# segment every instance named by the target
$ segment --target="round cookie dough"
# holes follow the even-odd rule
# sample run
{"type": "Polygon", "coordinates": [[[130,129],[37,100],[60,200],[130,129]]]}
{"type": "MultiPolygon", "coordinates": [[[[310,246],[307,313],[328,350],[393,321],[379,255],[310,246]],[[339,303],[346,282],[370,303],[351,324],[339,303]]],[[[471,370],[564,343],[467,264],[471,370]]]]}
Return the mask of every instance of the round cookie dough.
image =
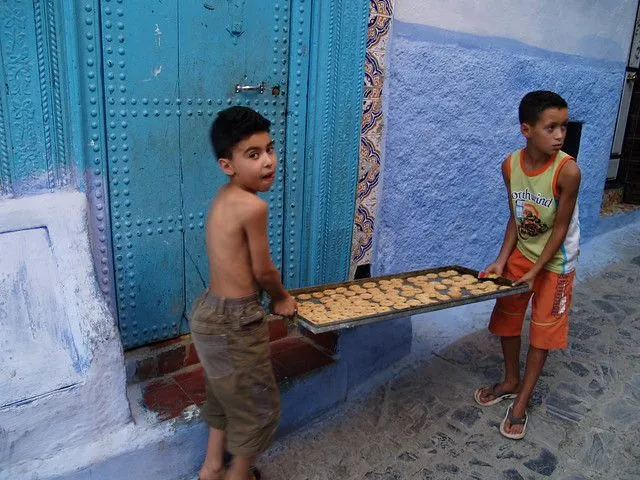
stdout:
{"type": "Polygon", "coordinates": [[[431,296],[427,294],[422,293],[417,295],[416,294],[416,299],[420,301],[421,302],[425,303],[431,299],[431,296]]]}

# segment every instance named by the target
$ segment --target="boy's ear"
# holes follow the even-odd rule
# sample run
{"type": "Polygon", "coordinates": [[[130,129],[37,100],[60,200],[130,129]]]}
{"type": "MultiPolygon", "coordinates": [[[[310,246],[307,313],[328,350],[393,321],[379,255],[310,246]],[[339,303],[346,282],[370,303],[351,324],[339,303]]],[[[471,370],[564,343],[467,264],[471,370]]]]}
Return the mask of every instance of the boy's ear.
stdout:
{"type": "Polygon", "coordinates": [[[220,167],[225,174],[229,176],[233,176],[235,175],[235,171],[233,167],[233,165],[230,159],[224,158],[218,158],[218,163],[220,167]]]}
{"type": "Polygon", "coordinates": [[[520,129],[522,134],[525,138],[529,138],[531,129],[531,127],[529,124],[525,123],[521,123],[520,125],[520,129]]]}

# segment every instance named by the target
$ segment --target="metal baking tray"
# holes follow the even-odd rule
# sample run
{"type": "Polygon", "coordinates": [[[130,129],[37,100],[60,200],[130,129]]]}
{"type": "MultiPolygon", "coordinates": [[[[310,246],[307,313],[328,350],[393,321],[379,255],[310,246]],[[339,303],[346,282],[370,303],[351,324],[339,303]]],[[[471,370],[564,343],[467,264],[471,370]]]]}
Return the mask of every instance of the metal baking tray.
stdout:
{"type": "MultiPolygon", "coordinates": [[[[315,323],[298,313],[296,319],[298,324],[314,333],[320,333],[356,327],[362,325],[405,317],[489,300],[505,296],[527,293],[529,289],[527,285],[520,285],[516,287],[512,287],[512,281],[502,277],[478,279],[480,281],[490,281],[500,286],[508,286],[512,288],[480,294],[468,295],[461,298],[442,301],[436,303],[376,314],[339,320],[334,322],[319,324],[315,323]]],[[[290,294],[297,296],[304,293],[311,294],[315,292],[342,287],[349,287],[355,285],[361,285],[368,282],[378,282],[382,280],[403,279],[432,273],[436,274],[449,270],[456,270],[461,275],[468,274],[478,278],[480,271],[457,265],[451,265],[442,267],[388,275],[378,277],[361,279],[347,282],[326,284],[312,287],[291,290],[290,294]]]]}

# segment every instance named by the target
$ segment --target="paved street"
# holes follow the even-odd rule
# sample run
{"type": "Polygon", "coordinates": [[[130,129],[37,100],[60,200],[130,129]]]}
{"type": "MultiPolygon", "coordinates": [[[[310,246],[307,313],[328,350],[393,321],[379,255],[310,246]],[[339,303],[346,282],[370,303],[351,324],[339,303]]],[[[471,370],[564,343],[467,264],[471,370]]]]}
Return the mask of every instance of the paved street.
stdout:
{"type": "Polygon", "coordinates": [[[504,439],[497,430],[508,402],[484,408],[473,403],[474,388],[498,381],[501,375],[500,343],[485,330],[491,303],[415,317],[412,354],[353,394],[344,406],[304,428],[280,440],[258,461],[266,478],[279,480],[330,479],[544,479],[640,479],[640,222],[601,237],[584,246],[575,293],[568,350],[551,352],[531,404],[527,436],[521,442],[504,439]]]}

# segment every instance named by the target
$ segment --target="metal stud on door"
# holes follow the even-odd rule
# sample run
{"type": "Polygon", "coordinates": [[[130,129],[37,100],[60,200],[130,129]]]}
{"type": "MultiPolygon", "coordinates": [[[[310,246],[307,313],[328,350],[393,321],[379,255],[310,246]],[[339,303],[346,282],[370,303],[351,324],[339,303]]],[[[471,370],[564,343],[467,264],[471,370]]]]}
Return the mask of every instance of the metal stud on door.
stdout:
{"type": "Polygon", "coordinates": [[[184,284],[182,280],[184,265],[181,220],[182,213],[179,135],[179,118],[175,92],[178,81],[179,52],[177,43],[178,27],[174,20],[178,14],[178,5],[155,0],[148,2],[123,3],[108,1],[102,3],[102,38],[109,186],[119,325],[125,348],[176,336],[184,308],[184,284]]]}

